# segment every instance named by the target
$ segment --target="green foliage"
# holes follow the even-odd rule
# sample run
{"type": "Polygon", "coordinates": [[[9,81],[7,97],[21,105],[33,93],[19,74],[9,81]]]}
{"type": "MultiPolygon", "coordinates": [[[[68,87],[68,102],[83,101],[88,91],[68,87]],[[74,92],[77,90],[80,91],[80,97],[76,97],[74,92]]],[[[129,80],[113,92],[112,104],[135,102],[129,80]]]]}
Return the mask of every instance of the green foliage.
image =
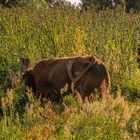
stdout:
{"type": "Polygon", "coordinates": [[[50,139],[98,139],[96,140],[105,139],[138,139],[140,135],[139,104],[136,104],[140,97],[140,74],[137,61],[138,56],[137,51],[140,45],[140,14],[126,14],[122,11],[119,10],[114,13],[109,10],[96,13],[94,12],[82,12],[70,6],[63,6],[53,9],[49,9],[46,7],[39,9],[0,9],[0,96],[1,100],[0,121],[0,139],[8,140],[11,139],[35,139],[39,140],[50,139]],[[5,94],[7,84],[11,81],[10,74],[14,71],[19,69],[19,65],[17,59],[20,57],[27,57],[31,59],[31,66],[33,66],[41,59],[46,58],[72,56],[76,56],[79,55],[95,55],[100,59],[104,61],[109,71],[111,78],[111,90],[110,94],[115,94],[117,99],[109,98],[102,102],[97,101],[81,103],[81,101],[76,101],[70,96],[66,96],[62,104],[53,104],[48,101],[43,104],[38,100],[36,100],[30,91],[26,96],[23,91],[23,88],[20,83],[12,90],[8,91],[6,95],[5,94]],[[123,97],[119,96],[121,94],[131,101],[136,101],[133,104],[125,101],[123,97]]]}
{"type": "Polygon", "coordinates": [[[3,7],[13,8],[14,7],[31,7],[29,8],[33,7],[37,7],[36,8],[40,7],[44,5],[47,5],[47,0],[0,0],[0,5],[1,3],[3,7]]]}
{"type": "Polygon", "coordinates": [[[92,9],[96,11],[101,10],[106,10],[107,8],[111,9],[112,1],[113,0],[82,0],[83,5],[82,8],[86,10],[87,12],[87,10],[91,10],[92,9]]]}
{"type": "Polygon", "coordinates": [[[48,101],[42,105],[41,104],[40,100],[36,100],[30,91],[27,93],[28,101],[25,107],[25,110],[22,116],[19,115],[17,110],[15,110],[14,99],[14,93],[11,89],[7,94],[2,100],[2,106],[3,116],[0,121],[0,139],[8,140],[29,139],[38,139],[42,140],[47,139],[63,139],[75,139],[73,140],[82,139],[80,140],[89,139],[93,139],[98,140],[102,139],[109,140],[116,139],[120,140],[127,139],[136,139],[140,137],[140,131],[139,108],[140,108],[139,104],[129,104],[124,98],[119,95],[114,99],[110,97],[101,102],[95,100],[90,102],[86,101],[83,103],[78,99],[76,103],[71,96],[65,98],[63,104],[64,110],[61,109],[61,105],[56,104],[52,104],[48,101]],[[67,102],[71,102],[70,104],[67,102]]]}
{"type": "Polygon", "coordinates": [[[126,0],[126,12],[130,12],[132,10],[136,12],[140,12],[140,0],[136,0],[134,1],[130,0],[126,0]]]}
{"type": "Polygon", "coordinates": [[[40,60],[44,58],[59,57],[82,55],[95,55],[99,58],[104,61],[109,69],[111,79],[112,91],[114,92],[117,86],[119,86],[123,92],[123,93],[131,91],[129,94],[133,94],[136,90],[139,95],[140,91],[139,86],[140,81],[140,77],[137,60],[138,57],[137,52],[140,44],[139,40],[140,34],[139,32],[140,28],[140,21],[139,14],[132,14],[128,15],[123,12],[119,11],[113,13],[109,11],[96,13],[82,13],[72,7],[64,7],[66,6],[54,9],[43,8],[38,10],[32,9],[0,9],[0,55],[1,59],[0,68],[1,75],[0,76],[0,84],[3,89],[7,87],[11,72],[19,69],[19,65],[17,59],[20,57],[29,57],[31,60],[31,66],[33,66],[40,60]]]}

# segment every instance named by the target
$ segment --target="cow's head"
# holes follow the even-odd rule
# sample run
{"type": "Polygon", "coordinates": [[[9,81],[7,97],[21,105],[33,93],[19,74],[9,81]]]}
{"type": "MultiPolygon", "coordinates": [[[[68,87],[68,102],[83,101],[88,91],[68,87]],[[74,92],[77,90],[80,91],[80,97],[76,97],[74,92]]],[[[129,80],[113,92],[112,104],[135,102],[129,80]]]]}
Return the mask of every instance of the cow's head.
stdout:
{"type": "Polygon", "coordinates": [[[20,71],[22,74],[25,73],[28,68],[30,63],[30,59],[28,58],[19,58],[18,60],[20,64],[20,71]]]}

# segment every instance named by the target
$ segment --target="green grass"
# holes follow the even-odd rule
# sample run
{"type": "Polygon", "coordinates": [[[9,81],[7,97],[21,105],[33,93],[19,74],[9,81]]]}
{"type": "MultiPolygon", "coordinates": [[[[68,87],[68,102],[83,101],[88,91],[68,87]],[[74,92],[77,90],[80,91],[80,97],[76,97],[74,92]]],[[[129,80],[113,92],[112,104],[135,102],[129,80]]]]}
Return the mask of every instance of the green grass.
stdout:
{"type": "Polygon", "coordinates": [[[139,113],[140,106],[136,103],[131,104],[118,94],[118,95],[114,100],[111,96],[105,100],[101,102],[94,100],[90,100],[90,102],[86,101],[85,103],[81,103],[80,100],[75,101],[71,96],[66,96],[62,104],[53,104],[48,101],[44,103],[46,104],[41,105],[41,102],[33,97],[31,93],[28,93],[28,103],[26,104],[24,113],[21,115],[17,114],[19,112],[13,102],[15,93],[13,91],[9,91],[5,97],[6,98],[2,98],[2,105],[3,116],[0,122],[0,139],[6,140],[33,139],[38,140],[51,139],[49,140],[56,139],[68,139],[72,139],[76,140],[78,139],[83,140],[87,139],[92,140],[99,140],[103,139],[107,140],[118,139],[116,140],[131,139],[138,139],[140,136],[140,124],[139,113]]]}
{"type": "Polygon", "coordinates": [[[71,7],[58,7],[54,9],[50,9],[45,7],[40,9],[0,9],[0,96],[1,100],[0,121],[0,139],[5,140],[31,139],[35,140],[54,139],[83,140],[87,139],[96,140],[104,139],[108,140],[117,139],[140,139],[140,131],[139,106],[138,102],[140,98],[140,72],[138,68],[137,57],[137,50],[140,45],[140,14],[126,14],[122,11],[119,10],[114,13],[110,10],[106,11],[101,11],[97,13],[93,12],[81,12],[71,7]],[[96,55],[99,59],[103,60],[108,67],[111,79],[111,90],[110,94],[116,96],[115,99],[111,97],[103,102],[95,100],[90,103],[88,102],[83,104],[79,101],[75,101],[71,96],[66,97],[64,101],[61,105],[56,105],[48,102],[43,105],[38,101],[29,93],[27,101],[26,95],[23,94],[23,88],[20,82],[12,91],[6,93],[6,87],[10,80],[11,73],[15,70],[19,71],[19,65],[17,59],[20,57],[29,57],[31,60],[31,66],[33,66],[41,59],[46,58],[72,56],[76,56],[79,55],[96,55]],[[122,98],[118,93],[124,95],[122,98]]]}

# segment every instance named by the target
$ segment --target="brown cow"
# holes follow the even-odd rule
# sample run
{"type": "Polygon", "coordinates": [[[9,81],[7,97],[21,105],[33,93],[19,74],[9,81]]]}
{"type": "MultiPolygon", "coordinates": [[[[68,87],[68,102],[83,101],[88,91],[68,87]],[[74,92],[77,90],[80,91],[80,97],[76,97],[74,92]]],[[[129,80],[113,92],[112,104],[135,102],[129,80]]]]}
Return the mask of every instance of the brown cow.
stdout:
{"type": "Polygon", "coordinates": [[[109,74],[107,69],[103,62],[93,56],[86,56],[84,57],[73,57],[54,59],[49,59],[40,61],[33,69],[27,69],[23,77],[25,84],[26,87],[28,87],[32,88],[37,98],[40,96],[43,97],[47,97],[51,99],[52,100],[58,100],[62,97],[60,91],[65,85],[67,82],[68,86],[68,93],[72,92],[71,91],[71,87],[72,83],[74,83],[74,87],[80,94],[83,100],[85,97],[89,97],[94,90],[97,89],[97,90],[100,94],[102,98],[108,94],[110,82],[109,78],[109,74]]]}
{"type": "Polygon", "coordinates": [[[30,69],[27,69],[25,73],[23,75],[22,79],[24,82],[26,92],[27,90],[27,88],[31,88],[33,93],[36,93],[36,88],[34,76],[34,72],[33,68],[28,68],[30,69]]]}

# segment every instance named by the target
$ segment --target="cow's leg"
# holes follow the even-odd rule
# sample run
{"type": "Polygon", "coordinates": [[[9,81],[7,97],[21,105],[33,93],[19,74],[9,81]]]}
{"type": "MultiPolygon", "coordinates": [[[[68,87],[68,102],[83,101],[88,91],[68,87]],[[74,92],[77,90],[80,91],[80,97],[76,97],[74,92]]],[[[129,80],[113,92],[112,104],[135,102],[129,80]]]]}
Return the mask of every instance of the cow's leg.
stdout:
{"type": "Polygon", "coordinates": [[[102,84],[101,83],[100,87],[97,88],[97,92],[98,92],[102,100],[105,99],[108,93],[107,94],[107,89],[105,79],[102,84]]]}
{"type": "Polygon", "coordinates": [[[76,94],[78,97],[78,98],[82,99],[83,102],[87,99],[89,98],[90,94],[88,90],[83,88],[82,86],[81,89],[80,87],[76,94]]]}
{"type": "Polygon", "coordinates": [[[56,102],[58,103],[62,101],[62,97],[60,92],[53,89],[51,89],[50,88],[48,97],[51,101],[56,102]]]}
{"type": "Polygon", "coordinates": [[[36,97],[37,99],[40,98],[47,98],[54,102],[59,102],[63,99],[61,99],[61,95],[60,92],[57,91],[51,88],[44,86],[42,86],[38,88],[37,91],[36,97]]]}
{"type": "Polygon", "coordinates": [[[49,89],[45,86],[40,86],[39,89],[38,87],[35,95],[37,99],[41,98],[48,97],[49,93],[49,89]]]}
{"type": "Polygon", "coordinates": [[[98,86],[97,90],[97,94],[99,94],[99,97],[102,99],[104,99],[104,94],[100,86],[99,88],[98,86]]]}

